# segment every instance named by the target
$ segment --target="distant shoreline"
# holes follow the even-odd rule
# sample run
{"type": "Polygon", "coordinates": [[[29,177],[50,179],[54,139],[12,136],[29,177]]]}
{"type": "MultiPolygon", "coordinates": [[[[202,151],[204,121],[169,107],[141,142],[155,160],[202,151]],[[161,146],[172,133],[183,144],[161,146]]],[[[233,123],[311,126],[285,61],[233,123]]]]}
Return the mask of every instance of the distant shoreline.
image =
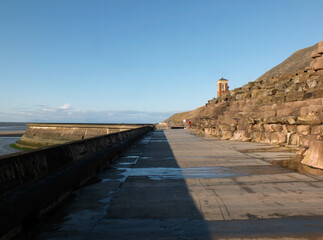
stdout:
{"type": "Polygon", "coordinates": [[[0,137],[21,137],[24,133],[26,131],[8,131],[4,132],[0,132],[0,137]]]}

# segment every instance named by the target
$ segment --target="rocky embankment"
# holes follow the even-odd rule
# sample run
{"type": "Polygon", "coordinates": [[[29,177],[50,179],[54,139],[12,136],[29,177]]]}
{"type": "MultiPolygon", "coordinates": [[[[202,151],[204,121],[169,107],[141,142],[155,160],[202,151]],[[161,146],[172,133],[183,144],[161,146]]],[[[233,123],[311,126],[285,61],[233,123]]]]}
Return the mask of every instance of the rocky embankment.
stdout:
{"type": "MultiPolygon", "coordinates": [[[[323,169],[323,65],[323,40],[320,43],[306,49],[299,50],[283,62],[256,80],[236,89],[232,90],[226,95],[218,99],[209,100],[205,107],[198,109],[198,116],[192,119],[192,127],[205,134],[222,138],[228,140],[248,141],[268,143],[297,148],[300,155],[305,156],[302,163],[315,167],[323,169]]],[[[183,120],[179,118],[178,123],[183,120]]],[[[183,119],[187,119],[184,115],[183,119]]]]}

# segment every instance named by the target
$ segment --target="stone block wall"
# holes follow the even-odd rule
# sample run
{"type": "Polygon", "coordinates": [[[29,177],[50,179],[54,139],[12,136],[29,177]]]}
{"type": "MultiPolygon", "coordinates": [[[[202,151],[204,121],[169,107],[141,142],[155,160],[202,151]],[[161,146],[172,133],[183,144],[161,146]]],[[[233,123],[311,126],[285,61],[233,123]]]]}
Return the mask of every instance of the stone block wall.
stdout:
{"type": "MultiPolygon", "coordinates": [[[[304,156],[308,154],[307,158],[314,156],[312,152],[319,153],[321,151],[313,151],[311,145],[322,146],[318,142],[323,142],[323,68],[320,64],[323,57],[323,41],[318,44],[318,48],[312,54],[313,60],[309,67],[304,70],[300,70],[292,74],[281,75],[249,83],[239,88],[233,90],[221,98],[209,100],[197,118],[192,121],[194,128],[208,135],[219,137],[227,140],[250,141],[268,143],[283,146],[292,146],[298,148],[298,153],[304,156]]],[[[321,167],[323,163],[310,165],[316,167],[321,167]]],[[[306,159],[307,163],[316,162],[306,159]]]]}
{"type": "Polygon", "coordinates": [[[311,55],[314,60],[313,60],[308,68],[305,69],[311,72],[323,71],[323,41],[322,41],[318,43],[318,47],[317,50],[313,51],[312,55],[311,55]]]}
{"type": "Polygon", "coordinates": [[[196,125],[197,128],[203,126],[205,133],[225,139],[244,141],[251,141],[268,143],[300,146],[304,146],[308,147],[309,142],[313,139],[319,139],[323,138],[323,98],[309,99],[301,101],[289,102],[278,104],[257,105],[255,100],[242,100],[236,101],[225,109],[224,113],[217,116],[217,120],[213,121],[209,119],[202,118],[196,125]]]}

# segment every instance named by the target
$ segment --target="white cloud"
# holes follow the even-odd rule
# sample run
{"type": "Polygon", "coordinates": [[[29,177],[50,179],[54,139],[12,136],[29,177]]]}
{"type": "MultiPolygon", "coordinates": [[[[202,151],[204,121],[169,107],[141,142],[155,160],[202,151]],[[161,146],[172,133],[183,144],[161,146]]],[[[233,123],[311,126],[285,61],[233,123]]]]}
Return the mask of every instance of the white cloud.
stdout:
{"type": "Polygon", "coordinates": [[[57,110],[57,108],[43,108],[40,110],[47,112],[56,112],[57,110]]]}
{"type": "Polygon", "coordinates": [[[70,103],[67,103],[62,106],[58,108],[62,109],[68,109],[72,106],[71,105],[70,103]]]}
{"type": "MultiPolygon", "coordinates": [[[[43,104],[41,110],[47,112],[57,112],[65,110],[71,109],[71,104],[69,103],[64,104],[63,106],[59,107],[53,107],[43,106],[43,104]]],[[[36,107],[39,106],[38,104],[36,107]]]]}

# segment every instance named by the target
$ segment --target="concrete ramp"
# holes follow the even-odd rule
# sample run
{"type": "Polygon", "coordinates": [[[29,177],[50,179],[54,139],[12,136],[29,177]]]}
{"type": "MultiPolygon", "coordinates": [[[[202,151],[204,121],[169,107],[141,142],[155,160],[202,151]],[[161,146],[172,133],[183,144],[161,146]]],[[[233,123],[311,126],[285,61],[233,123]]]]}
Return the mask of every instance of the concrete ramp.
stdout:
{"type": "Polygon", "coordinates": [[[287,168],[270,163],[273,161],[292,160],[296,154],[277,153],[272,146],[262,144],[224,141],[192,135],[189,130],[177,130],[152,131],[125,153],[108,169],[97,176],[96,182],[77,191],[74,198],[66,206],[46,220],[31,226],[21,239],[141,239],[247,239],[302,238],[306,239],[323,237],[323,181],[322,172],[302,174],[287,168]]]}

